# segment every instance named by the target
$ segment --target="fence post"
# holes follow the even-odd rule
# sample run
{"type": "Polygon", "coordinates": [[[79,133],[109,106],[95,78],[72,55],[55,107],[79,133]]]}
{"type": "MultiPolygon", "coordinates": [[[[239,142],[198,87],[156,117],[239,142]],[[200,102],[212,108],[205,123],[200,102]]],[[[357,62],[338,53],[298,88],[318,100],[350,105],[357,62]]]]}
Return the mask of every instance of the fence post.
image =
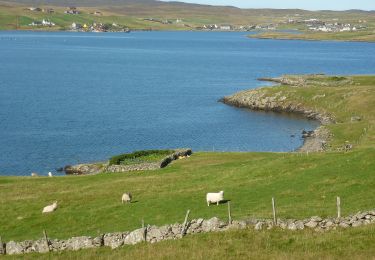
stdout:
{"type": "Polygon", "coordinates": [[[147,235],[147,228],[145,228],[144,218],[143,220],[142,218],[142,227],[143,235],[143,239],[146,243],[147,235]]]}
{"type": "Polygon", "coordinates": [[[187,225],[188,219],[190,212],[190,210],[187,210],[187,211],[184,221],[181,234],[182,234],[183,237],[186,233],[187,229],[187,225]]]}
{"type": "Polygon", "coordinates": [[[228,218],[229,224],[233,224],[232,223],[231,208],[230,201],[226,202],[228,203],[228,218]]]}
{"type": "Polygon", "coordinates": [[[341,218],[341,202],[340,197],[337,196],[336,205],[337,203],[337,218],[341,218]]]}
{"type": "Polygon", "coordinates": [[[49,252],[50,250],[49,243],[46,231],[44,230],[43,229],[43,233],[46,245],[48,249],[49,252]]]}
{"type": "Polygon", "coordinates": [[[2,241],[1,235],[0,237],[0,255],[5,254],[4,245],[2,241]]]}
{"type": "Polygon", "coordinates": [[[273,219],[274,225],[277,225],[276,210],[275,200],[273,196],[272,199],[272,205],[273,215],[273,219]]]}

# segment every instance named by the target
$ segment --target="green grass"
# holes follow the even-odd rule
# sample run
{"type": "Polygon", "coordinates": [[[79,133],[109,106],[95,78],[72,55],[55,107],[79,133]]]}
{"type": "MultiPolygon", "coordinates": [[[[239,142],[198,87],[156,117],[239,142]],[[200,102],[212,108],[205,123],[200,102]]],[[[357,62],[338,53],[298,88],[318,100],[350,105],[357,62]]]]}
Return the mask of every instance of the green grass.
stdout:
{"type": "MultiPolygon", "coordinates": [[[[304,218],[315,215],[335,217],[335,196],[341,196],[343,215],[375,208],[375,201],[372,195],[375,184],[375,151],[374,114],[375,76],[353,76],[349,85],[295,87],[285,86],[269,87],[262,90],[271,95],[280,92],[291,100],[333,115],[339,123],[328,126],[333,134],[330,151],[322,153],[215,153],[199,152],[184,160],[175,161],[169,166],[160,170],[131,173],[103,174],[89,176],[39,177],[0,177],[0,234],[5,241],[14,240],[36,239],[42,237],[42,230],[46,229],[50,237],[63,239],[74,236],[89,235],[94,236],[106,232],[132,230],[140,227],[142,218],[148,224],[159,225],[182,222],[187,209],[191,209],[191,218],[209,218],[215,216],[225,219],[227,214],[226,204],[207,207],[205,200],[206,192],[224,190],[226,199],[231,200],[233,219],[252,218],[271,218],[271,196],[276,198],[279,218],[304,218]],[[56,200],[60,206],[53,214],[41,215],[42,207],[56,200]],[[133,194],[134,204],[121,205],[121,194],[128,190],[133,194]],[[354,149],[348,153],[335,150],[346,142],[354,143],[354,149]],[[358,122],[350,122],[351,115],[359,115],[363,119],[358,122]],[[313,97],[324,93],[326,97],[313,99],[313,97]]],[[[293,233],[274,231],[254,232],[250,230],[192,236],[180,241],[168,241],[155,245],[139,245],[114,251],[107,249],[88,250],[79,252],[67,252],[53,255],[63,258],[133,257],[138,258],[180,258],[187,256],[200,259],[213,258],[335,258],[346,257],[355,253],[356,258],[364,258],[374,255],[374,225],[357,229],[333,231],[323,235],[306,231],[293,233]]],[[[336,84],[337,78],[329,77],[327,81],[336,84]]]]}
{"type": "Polygon", "coordinates": [[[374,168],[375,148],[345,153],[297,154],[279,153],[196,153],[188,159],[173,162],[171,166],[157,171],[121,174],[104,174],[92,176],[71,176],[55,178],[7,177],[0,177],[1,196],[0,201],[0,233],[5,241],[40,238],[42,230],[46,229],[51,237],[60,238],[83,235],[96,235],[100,233],[134,229],[140,227],[142,217],[149,224],[161,225],[169,223],[182,222],[186,209],[191,209],[191,217],[196,218],[200,217],[209,218],[215,216],[226,218],[226,205],[206,207],[205,192],[224,190],[226,198],[231,200],[234,219],[249,217],[271,217],[270,201],[272,196],[276,196],[280,218],[303,218],[314,215],[327,216],[335,216],[335,199],[338,194],[343,198],[343,215],[361,210],[374,208],[374,200],[370,195],[375,183],[374,168]],[[59,201],[59,208],[55,213],[48,215],[41,215],[42,208],[55,200],[59,201]],[[126,191],[132,192],[135,203],[125,206],[121,204],[121,194],[126,191]]]}

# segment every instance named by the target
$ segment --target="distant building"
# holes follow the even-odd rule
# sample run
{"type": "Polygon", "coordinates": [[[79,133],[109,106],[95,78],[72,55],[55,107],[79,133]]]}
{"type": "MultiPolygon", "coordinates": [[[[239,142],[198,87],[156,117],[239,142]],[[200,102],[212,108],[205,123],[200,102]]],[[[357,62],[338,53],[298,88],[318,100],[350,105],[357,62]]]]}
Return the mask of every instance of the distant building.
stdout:
{"type": "Polygon", "coordinates": [[[231,25],[220,25],[220,30],[232,30],[233,28],[233,26],[231,25]]]}
{"type": "Polygon", "coordinates": [[[76,22],[72,23],[71,28],[73,30],[78,30],[82,28],[82,25],[78,23],[74,23],[76,22]]]}
{"type": "Polygon", "coordinates": [[[45,26],[55,26],[55,23],[52,22],[48,20],[43,19],[42,21],[42,25],[45,26]]]}
{"type": "Polygon", "coordinates": [[[38,7],[29,7],[28,10],[38,12],[42,11],[42,9],[38,7]]]}
{"type": "Polygon", "coordinates": [[[71,14],[75,15],[76,14],[80,14],[80,13],[77,9],[76,7],[70,7],[63,13],[67,14],[71,14]]]}
{"type": "Polygon", "coordinates": [[[49,14],[54,13],[54,9],[52,8],[44,8],[46,9],[42,9],[42,12],[48,13],[49,14]]]}
{"type": "Polygon", "coordinates": [[[55,26],[55,23],[51,22],[51,21],[44,19],[40,22],[41,21],[34,21],[30,24],[28,25],[31,26],[55,26]]]}

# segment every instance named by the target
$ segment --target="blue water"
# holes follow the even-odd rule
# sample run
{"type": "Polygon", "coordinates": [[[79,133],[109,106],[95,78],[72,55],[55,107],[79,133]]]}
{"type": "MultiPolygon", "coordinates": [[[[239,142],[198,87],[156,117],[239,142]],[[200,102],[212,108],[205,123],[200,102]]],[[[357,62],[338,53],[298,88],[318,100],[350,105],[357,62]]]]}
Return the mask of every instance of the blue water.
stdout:
{"type": "Polygon", "coordinates": [[[304,129],[312,129],[318,126],[316,122],[299,118],[233,108],[217,102],[220,97],[245,89],[258,87],[265,84],[255,80],[260,77],[278,76],[282,74],[293,73],[364,74],[374,73],[375,63],[375,44],[365,43],[285,41],[248,39],[243,33],[197,32],[133,32],[129,34],[113,33],[102,34],[57,32],[0,32],[0,173],[4,175],[28,175],[32,172],[45,173],[68,164],[104,160],[113,155],[140,149],[190,147],[194,150],[237,151],[292,151],[303,143],[299,133],[304,129]]]}

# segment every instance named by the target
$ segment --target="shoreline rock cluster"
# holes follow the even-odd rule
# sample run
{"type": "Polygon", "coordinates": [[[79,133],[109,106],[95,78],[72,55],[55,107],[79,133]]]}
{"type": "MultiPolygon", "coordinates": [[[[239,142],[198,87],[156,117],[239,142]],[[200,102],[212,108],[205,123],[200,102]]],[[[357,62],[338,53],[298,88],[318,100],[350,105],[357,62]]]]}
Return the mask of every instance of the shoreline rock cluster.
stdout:
{"type": "Polygon", "coordinates": [[[120,172],[139,171],[148,170],[154,170],[166,167],[169,164],[174,160],[176,160],[182,157],[190,156],[192,153],[192,149],[175,149],[173,153],[167,156],[161,160],[157,162],[141,163],[137,164],[125,165],[108,165],[108,162],[102,163],[98,163],[82,164],[65,166],[64,170],[67,175],[79,175],[96,174],[105,172],[109,173],[120,172]]]}
{"type": "Polygon", "coordinates": [[[242,108],[247,108],[252,110],[269,111],[281,113],[289,113],[298,114],[312,120],[318,120],[322,125],[304,137],[304,145],[297,150],[299,151],[308,151],[312,152],[319,151],[324,151],[326,147],[328,139],[330,138],[330,133],[324,126],[335,122],[334,118],[330,115],[321,113],[312,109],[306,108],[302,104],[291,101],[280,92],[270,95],[268,93],[267,88],[262,88],[258,89],[254,89],[242,91],[229,96],[223,97],[218,101],[231,106],[242,108]]]}
{"type": "Polygon", "coordinates": [[[52,239],[40,239],[35,241],[29,240],[20,242],[10,241],[0,246],[0,254],[15,255],[30,253],[44,253],[70,250],[74,251],[83,249],[96,248],[105,246],[114,249],[126,245],[134,245],[143,242],[155,243],[163,240],[178,239],[182,238],[186,234],[193,234],[211,232],[224,231],[234,229],[254,228],[256,230],[279,228],[283,230],[289,230],[294,231],[306,229],[311,229],[318,232],[333,230],[340,228],[358,227],[364,225],[375,223],[375,210],[371,210],[364,212],[359,212],[353,215],[341,218],[329,218],[323,219],[317,216],[302,220],[288,219],[277,219],[276,225],[272,220],[247,219],[238,221],[234,220],[230,223],[223,221],[216,217],[206,220],[201,218],[188,221],[186,225],[178,223],[161,226],[149,226],[131,231],[110,233],[103,234],[96,237],[85,236],[77,237],[73,237],[66,240],[52,239]],[[1,251],[2,248],[6,250],[1,251]]]}

